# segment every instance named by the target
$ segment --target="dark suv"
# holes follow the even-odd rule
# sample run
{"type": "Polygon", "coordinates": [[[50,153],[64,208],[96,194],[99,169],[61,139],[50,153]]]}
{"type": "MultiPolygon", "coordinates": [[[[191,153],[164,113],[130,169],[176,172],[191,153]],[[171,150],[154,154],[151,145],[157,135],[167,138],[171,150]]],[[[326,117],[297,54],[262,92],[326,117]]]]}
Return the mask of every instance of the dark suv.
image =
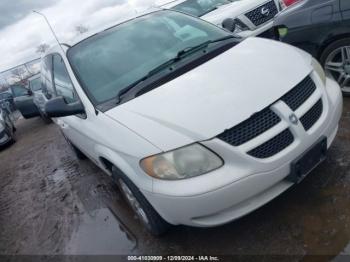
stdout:
{"type": "Polygon", "coordinates": [[[325,68],[328,75],[337,81],[341,87],[344,95],[350,95],[350,0],[303,0],[298,3],[288,8],[277,16],[274,23],[279,32],[282,41],[296,46],[307,51],[320,61],[325,68]]]}

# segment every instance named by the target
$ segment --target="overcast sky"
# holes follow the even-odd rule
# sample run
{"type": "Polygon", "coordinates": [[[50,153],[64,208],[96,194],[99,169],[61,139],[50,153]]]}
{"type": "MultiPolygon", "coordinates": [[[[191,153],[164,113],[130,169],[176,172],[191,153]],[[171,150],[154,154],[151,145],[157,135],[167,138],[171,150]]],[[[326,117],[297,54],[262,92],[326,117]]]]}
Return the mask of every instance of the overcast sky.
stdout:
{"type": "Polygon", "coordinates": [[[43,13],[48,17],[61,42],[74,37],[76,35],[75,28],[78,25],[82,25],[92,29],[114,21],[133,12],[143,10],[152,5],[155,0],[7,0],[0,2],[0,53],[1,57],[0,62],[0,72],[38,57],[39,55],[35,53],[37,46],[43,43],[53,44],[54,39],[42,17],[31,12],[34,9],[43,13]]]}

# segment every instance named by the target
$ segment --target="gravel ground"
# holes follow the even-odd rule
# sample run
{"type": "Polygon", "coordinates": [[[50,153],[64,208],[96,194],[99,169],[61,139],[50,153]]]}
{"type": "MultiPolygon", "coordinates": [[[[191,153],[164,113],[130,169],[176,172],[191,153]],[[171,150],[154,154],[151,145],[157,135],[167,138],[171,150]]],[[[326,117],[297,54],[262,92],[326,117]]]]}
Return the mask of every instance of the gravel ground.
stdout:
{"type": "Polygon", "coordinates": [[[294,187],[267,205],[239,220],[218,228],[200,229],[181,226],[175,227],[166,235],[160,238],[152,237],[141,227],[124,202],[113,182],[90,161],[78,161],[68,147],[59,130],[54,124],[46,125],[39,119],[23,120],[18,121],[17,143],[0,150],[0,255],[52,255],[73,254],[86,255],[109,254],[146,254],[163,255],[167,254],[248,255],[266,255],[268,259],[273,255],[290,255],[276,258],[277,260],[296,261],[325,261],[335,258],[340,254],[350,254],[350,98],[345,98],[344,112],[339,133],[326,161],[309,175],[302,183],[294,187]]]}

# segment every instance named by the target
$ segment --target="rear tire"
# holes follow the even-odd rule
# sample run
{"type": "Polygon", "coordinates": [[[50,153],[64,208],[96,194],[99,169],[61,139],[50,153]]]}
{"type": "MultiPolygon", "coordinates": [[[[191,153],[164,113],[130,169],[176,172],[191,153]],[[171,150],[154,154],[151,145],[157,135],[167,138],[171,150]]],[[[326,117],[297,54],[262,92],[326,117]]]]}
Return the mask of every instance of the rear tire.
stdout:
{"type": "Polygon", "coordinates": [[[112,175],[114,180],[118,186],[126,201],[134,211],[140,221],[150,233],[158,237],[168,231],[171,225],[164,220],[157,212],[139,190],[128,177],[121,172],[118,168],[112,166],[112,175]]]}
{"type": "Polygon", "coordinates": [[[87,158],[85,154],[83,153],[75,146],[70,142],[69,143],[74,153],[79,160],[86,160],[87,158]]]}
{"type": "Polygon", "coordinates": [[[86,155],[83,153],[73,144],[72,143],[64,134],[62,131],[62,134],[69,146],[75,155],[79,160],[83,160],[87,159],[86,155]]]}

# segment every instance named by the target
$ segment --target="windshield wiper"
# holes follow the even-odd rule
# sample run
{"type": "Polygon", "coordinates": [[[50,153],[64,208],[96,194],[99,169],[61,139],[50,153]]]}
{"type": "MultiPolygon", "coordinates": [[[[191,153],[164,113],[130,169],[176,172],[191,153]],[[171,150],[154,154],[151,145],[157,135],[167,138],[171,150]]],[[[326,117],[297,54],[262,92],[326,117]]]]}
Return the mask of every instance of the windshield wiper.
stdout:
{"type": "Polygon", "coordinates": [[[148,72],[145,76],[119,91],[119,92],[116,98],[116,104],[119,104],[121,101],[123,96],[131,90],[136,86],[158,73],[169,67],[175,63],[181,60],[189,55],[194,53],[207,47],[211,44],[223,41],[234,38],[236,38],[235,36],[231,35],[227,35],[227,36],[212,40],[209,40],[194,46],[185,48],[184,49],[179,51],[176,56],[168,60],[155,68],[148,72]]]}

